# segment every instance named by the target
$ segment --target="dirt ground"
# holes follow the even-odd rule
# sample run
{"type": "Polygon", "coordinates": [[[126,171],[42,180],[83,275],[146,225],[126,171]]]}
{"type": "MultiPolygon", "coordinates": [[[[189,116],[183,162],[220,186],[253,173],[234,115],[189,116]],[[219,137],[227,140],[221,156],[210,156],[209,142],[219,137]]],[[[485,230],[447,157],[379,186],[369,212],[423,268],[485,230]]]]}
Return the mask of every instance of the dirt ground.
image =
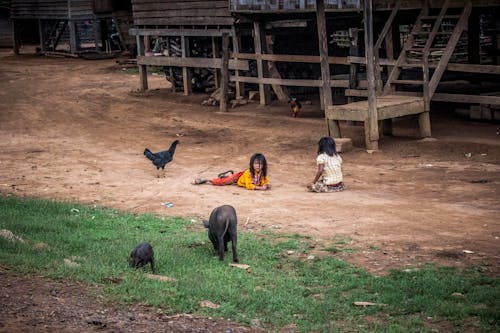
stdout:
{"type": "MultiPolygon", "coordinates": [[[[149,75],[150,90],[139,93],[139,75],[126,74],[114,60],[91,61],[76,59],[38,57],[32,54],[12,55],[9,50],[0,50],[0,195],[34,196],[111,207],[137,213],[153,213],[164,216],[184,216],[198,219],[207,218],[214,206],[229,204],[236,208],[241,233],[269,229],[279,233],[308,235],[316,244],[351,248],[355,251],[339,251],[338,257],[365,268],[375,274],[385,274],[389,269],[416,266],[430,262],[461,267],[473,265],[490,275],[498,276],[500,272],[500,125],[456,118],[452,112],[436,109],[431,113],[433,138],[419,141],[416,120],[405,119],[394,122],[394,136],[382,137],[378,152],[370,153],[363,148],[362,127],[350,124],[341,124],[341,131],[353,139],[354,149],[342,153],[346,191],[328,194],[307,193],[305,186],[314,178],[317,142],[326,132],[325,122],[317,103],[305,105],[297,118],[290,118],[287,104],[279,103],[263,107],[254,102],[220,113],[216,107],[200,106],[207,95],[186,96],[170,90],[163,76],[149,75]],[[272,189],[268,191],[248,191],[237,186],[221,187],[189,184],[196,177],[212,177],[223,171],[244,169],[254,151],[263,153],[268,159],[272,189]],[[156,151],[166,149],[175,138],[180,140],[174,159],[159,178],[155,168],[143,155],[144,147],[156,151]],[[163,202],[173,202],[173,207],[164,207],[163,202]]],[[[141,305],[111,313],[110,308],[79,286],[61,281],[50,281],[36,277],[19,277],[2,268],[1,303],[8,309],[0,313],[0,332],[25,331],[28,326],[40,331],[58,328],[66,332],[102,330],[115,331],[146,331],[166,322],[180,323],[184,332],[221,332],[229,323],[185,316],[167,317],[141,305]],[[143,325],[132,329],[125,324],[139,322],[143,325]],[[60,300],[66,301],[64,309],[54,307],[60,300]],[[24,284],[32,287],[28,298],[24,284]]],[[[232,332],[249,332],[253,329],[231,324],[232,332]]]]}

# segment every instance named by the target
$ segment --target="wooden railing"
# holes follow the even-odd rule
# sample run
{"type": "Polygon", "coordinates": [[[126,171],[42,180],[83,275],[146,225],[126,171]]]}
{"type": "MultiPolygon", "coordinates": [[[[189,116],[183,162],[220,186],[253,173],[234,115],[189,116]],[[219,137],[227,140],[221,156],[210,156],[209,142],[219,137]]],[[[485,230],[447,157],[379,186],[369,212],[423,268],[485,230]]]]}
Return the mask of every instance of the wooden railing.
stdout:
{"type": "MultiPolygon", "coordinates": [[[[274,11],[282,12],[297,11],[316,11],[316,0],[230,0],[230,11],[274,11]]],[[[355,9],[359,10],[361,6],[361,0],[325,0],[325,10],[351,10],[355,9]]]]}

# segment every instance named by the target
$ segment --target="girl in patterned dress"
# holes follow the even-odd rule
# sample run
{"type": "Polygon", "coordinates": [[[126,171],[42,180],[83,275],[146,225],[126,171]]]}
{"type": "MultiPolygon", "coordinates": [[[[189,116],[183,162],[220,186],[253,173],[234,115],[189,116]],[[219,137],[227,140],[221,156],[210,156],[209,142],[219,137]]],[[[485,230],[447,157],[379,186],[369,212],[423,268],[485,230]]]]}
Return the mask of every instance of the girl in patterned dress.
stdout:
{"type": "Polygon", "coordinates": [[[342,168],[341,167],[343,162],[341,156],[337,153],[335,141],[329,135],[320,139],[318,143],[318,154],[316,159],[317,171],[313,181],[307,187],[309,191],[318,193],[331,192],[337,192],[345,189],[343,182],[342,168]]]}

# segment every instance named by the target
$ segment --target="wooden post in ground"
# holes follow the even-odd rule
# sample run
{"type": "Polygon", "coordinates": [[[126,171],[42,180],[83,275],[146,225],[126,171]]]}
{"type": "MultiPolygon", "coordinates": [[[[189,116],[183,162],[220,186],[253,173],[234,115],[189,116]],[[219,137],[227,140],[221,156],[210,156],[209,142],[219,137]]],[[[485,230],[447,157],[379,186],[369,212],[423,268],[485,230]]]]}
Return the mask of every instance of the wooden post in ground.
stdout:
{"type": "Polygon", "coordinates": [[[366,148],[372,150],[378,150],[379,131],[378,130],[378,117],[376,95],[375,70],[375,60],[373,44],[373,25],[372,0],[364,0],[364,18],[365,40],[366,69],[367,75],[368,108],[368,117],[364,122],[365,136],[366,148]]]}
{"type": "Polygon", "coordinates": [[[92,22],[94,38],[95,48],[96,51],[99,51],[99,37],[98,30],[99,32],[99,27],[97,19],[94,19],[92,22]]]}
{"type": "Polygon", "coordinates": [[[229,66],[229,37],[228,33],[223,33],[222,38],[222,49],[221,72],[221,76],[220,99],[220,112],[226,112],[227,110],[228,95],[229,73],[228,64],[229,66]]]}
{"type": "MultiPolygon", "coordinates": [[[[144,91],[148,89],[147,70],[147,66],[145,65],[138,65],[139,74],[140,78],[140,91],[144,91]]],[[[137,56],[144,56],[145,52],[145,43],[144,38],[145,40],[147,36],[143,37],[138,34],[136,35],[137,51],[137,56]]]]}
{"type": "Polygon", "coordinates": [[[44,44],[45,36],[43,26],[42,19],[38,19],[38,28],[39,32],[40,46],[40,51],[43,52],[45,51],[45,42],[44,44]]]}
{"type": "MultiPolygon", "coordinates": [[[[266,71],[263,65],[263,61],[260,57],[257,60],[257,67],[259,83],[259,92],[260,104],[263,105],[269,104],[268,103],[269,94],[267,92],[268,89],[265,84],[260,82],[265,76],[266,71]]],[[[260,55],[262,54],[262,39],[261,22],[254,22],[254,42],[255,54],[260,55]]]]}
{"type": "MultiPolygon", "coordinates": [[[[359,50],[358,46],[359,34],[359,30],[356,28],[349,28],[349,34],[352,40],[349,50],[349,56],[358,56],[358,52],[359,50]]],[[[358,64],[352,63],[349,67],[349,89],[357,89],[358,73],[358,64]]],[[[348,103],[356,101],[355,97],[348,96],[348,103]]]]}
{"type": "MultiPolygon", "coordinates": [[[[215,36],[213,36],[211,37],[212,45],[212,57],[215,58],[219,58],[220,53],[219,50],[217,41],[215,36]]],[[[214,84],[216,88],[219,88],[220,86],[220,70],[216,68],[214,68],[214,84]]]]}
{"type": "MultiPolygon", "coordinates": [[[[185,96],[190,95],[192,91],[191,76],[191,72],[189,68],[187,67],[182,67],[183,85],[183,91],[185,96]]],[[[189,56],[190,53],[189,48],[189,38],[186,36],[181,36],[181,38],[182,58],[190,57],[189,56]]]]}
{"type": "MultiPolygon", "coordinates": [[[[395,60],[394,59],[393,33],[393,28],[392,27],[388,30],[384,41],[386,53],[386,58],[391,61],[395,60]]],[[[380,130],[383,134],[388,135],[392,135],[393,132],[392,119],[386,119],[382,121],[382,126],[380,130]]],[[[391,72],[393,66],[387,66],[387,73],[391,72]]]]}
{"type": "Polygon", "coordinates": [[[18,28],[18,23],[16,19],[13,19],[12,22],[12,37],[13,47],[13,51],[17,56],[20,52],[20,38],[18,28]]]}
{"type": "Polygon", "coordinates": [[[424,108],[424,112],[419,114],[419,120],[418,118],[419,126],[419,132],[421,137],[431,137],[430,124],[430,100],[429,81],[430,77],[429,68],[429,52],[424,52],[423,57],[423,94],[424,108]]]}
{"type": "MultiPolygon", "coordinates": [[[[329,106],[333,105],[332,95],[330,83],[330,73],[328,59],[328,47],[326,27],[326,22],[324,6],[324,0],[316,0],[316,12],[319,48],[322,81],[323,83],[321,89],[322,89],[323,103],[325,112],[329,106]]],[[[329,135],[337,138],[341,137],[340,128],[337,120],[331,120],[327,119],[325,114],[326,123],[329,135]]]]}
{"type": "Polygon", "coordinates": [[[77,32],[76,25],[75,21],[69,20],[68,24],[70,37],[70,53],[73,54],[77,52],[77,32]]]}
{"type": "MultiPolygon", "coordinates": [[[[172,66],[169,66],[168,69],[169,73],[168,73],[170,81],[171,81],[172,89],[172,91],[176,92],[176,84],[174,76],[174,71],[172,66]]],[[[166,37],[166,46],[168,51],[168,55],[169,57],[173,57],[173,55],[171,49],[171,42],[170,37],[166,37]]]]}
{"type": "MultiPolygon", "coordinates": [[[[240,51],[241,39],[236,34],[236,30],[233,24],[232,31],[232,38],[233,52],[235,53],[239,53],[240,51]]],[[[239,81],[235,82],[235,98],[239,98],[245,95],[245,91],[244,84],[243,82],[237,82],[239,81]]],[[[235,70],[235,76],[237,79],[240,75],[240,71],[239,70],[235,70]]]]}

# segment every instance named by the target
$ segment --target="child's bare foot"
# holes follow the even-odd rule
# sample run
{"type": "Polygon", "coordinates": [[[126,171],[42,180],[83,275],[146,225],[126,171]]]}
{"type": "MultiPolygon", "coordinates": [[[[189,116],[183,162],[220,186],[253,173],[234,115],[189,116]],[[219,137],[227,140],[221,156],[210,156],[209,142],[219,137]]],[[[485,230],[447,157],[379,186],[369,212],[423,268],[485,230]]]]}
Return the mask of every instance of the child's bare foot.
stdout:
{"type": "Polygon", "coordinates": [[[204,184],[208,181],[205,179],[197,178],[191,183],[194,185],[204,184]]]}

